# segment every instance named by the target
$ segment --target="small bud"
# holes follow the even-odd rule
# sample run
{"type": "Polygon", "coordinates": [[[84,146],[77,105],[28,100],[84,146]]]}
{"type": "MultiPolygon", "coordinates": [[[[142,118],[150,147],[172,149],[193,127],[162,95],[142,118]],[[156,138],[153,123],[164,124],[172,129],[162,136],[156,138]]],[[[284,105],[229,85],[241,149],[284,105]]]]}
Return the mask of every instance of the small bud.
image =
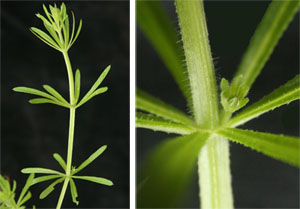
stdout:
{"type": "Polygon", "coordinates": [[[242,83],[242,74],[235,79],[234,80],[230,86],[229,83],[226,79],[222,78],[220,86],[221,88],[221,103],[223,107],[226,112],[230,112],[232,113],[240,109],[246,105],[248,103],[249,99],[244,97],[246,96],[249,89],[248,87],[243,84],[242,83]]]}

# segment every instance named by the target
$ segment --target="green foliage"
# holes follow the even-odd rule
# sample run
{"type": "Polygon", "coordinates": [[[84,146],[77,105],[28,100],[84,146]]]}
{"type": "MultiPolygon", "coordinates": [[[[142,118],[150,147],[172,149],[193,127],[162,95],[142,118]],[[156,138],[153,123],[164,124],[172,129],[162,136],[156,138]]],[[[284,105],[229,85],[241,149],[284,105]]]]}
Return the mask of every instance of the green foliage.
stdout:
{"type": "MultiPolygon", "coordinates": [[[[91,176],[75,176],[75,174],[82,170],[91,163],[105,151],[106,145],[101,147],[76,169],[72,164],[73,147],[75,123],[75,110],[94,97],[107,91],[107,87],[99,87],[107,75],[110,70],[110,65],[104,70],[96,81],[82,99],[80,101],[81,74],[78,68],[76,71],[74,80],[71,63],[67,52],[77,39],[80,33],[82,26],[82,21],[80,20],[76,34],[75,31],[75,18],[72,12],[72,32],[70,29],[69,17],[64,3],[62,3],[60,7],[49,5],[49,11],[44,4],[43,7],[46,17],[39,14],[35,15],[43,22],[45,28],[49,34],[37,28],[33,27],[30,30],[39,38],[48,45],[61,52],[64,58],[67,70],[69,82],[70,101],[65,100],[63,96],[51,86],[47,85],[42,85],[46,92],[31,88],[25,87],[16,87],[12,89],[17,92],[39,96],[40,97],[29,100],[30,104],[41,104],[48,103],[53,104],[67,108],[70,110],[69,133],[68,144],[67,162],[57,153],[53,154],[54,159],[59,163],[63,170],[62,172],[46,168],[31,167],[22,169],[22,173],[29,174],[31,179],[34,174],[47,174],[31,180],[28,187],[45,181],[53,180],[53,182],[44,189],[40,195],[40,199],[44,199],[55,190],[55,186],[63,182],[63,186],[57,204],[56,209],[60,209],[69,183],[73,202],[77,205],[80,203],[77,200],[78,194],[74,179],[79,179],[86,180],[105,185],[112,186],[113,184],[111,181],[103,178],[91,176]]],[[[28,194],[23,198],[24,193],[20,193],[23,200],[20,202],[23,203],[30,198],[28,194]]]]}
{"type": "Polygon", "coordinates": [[[141,190],[137,195],[138,207],[157,208],[163,208],[172,207],[182,200],[186,188],[193,174],[195,168],[198,155],[199,152],[209,137],[209,133],[198,132],[188,135],[166,140],[154,149],[146,162],[143,178],[139,180],[145,180],[141,190]],[[153,193],[156,189],[157,192],[153,193]]]}
{"type": "Polygon", "coordinates": [[[276,159],[286,162],[296,167],[300,167],[299,154],[300,154],[299,150],[300,138],[281,135],[265,133],[257,132],[249,130],[244,130],[232,128],[220,129],[217,133],[235,142],[239,143],[256,150],[276,159]]]}
{"type": "Polygon", "coordinates": [[[279,1],[274,0],[270,4],[261,22],[258,26],[254,34],[238,68],[235,77],[236,79],[239,75],[243,75],[243,83],[250,88],[259,74],[270,57],[281,37],[291,21],[299,9],[300,3],[299,1],[289,0],[283,1],[279,1]]]}
{"type": "Polygon", "coordinates": [[[194,124],[193,120],[188,116],[184,113],[156,98],[138,89],[136,93],[136,108],[153,114],[155,115],[174,122],[186,124],[194,124]]]}
{"type": "Polygon", "coordinates": [[[139,113],[140,112],[136,113],[136,127],[144,128],[148,128],[153,130],[156,131],[163,131],[169,133],[175,133],[183,135],[189,134],[197,130],[196,129],[195,127],[183,124],[170,121],[162,118],[147,114],[139,113]]]}
{"type": "Polygon", "coordinates": [[[43,7],[46,17],[45,17],[38,13],[36,16],[41,19],[47,31],[49,32],[50,36],[43,31],[37,28],[33,27],[30,29],[32,33],[36,35],[37,37],[50,46],[59,51],[67,51],[74,43],[78,37],[81,30],[82,24],[82,20],[80,20],[78,28],[74,38],[75,26],[75,18],[72,12],[73,23],[72,32],[70,35],[70,30],[69,17],[66,11],[66,7],[64,3],[62,3],[60,8],[58,8],[55,3],[54,6],[49,5],[50,13],[47,8],[44,4],[43,7]]]}
{"type": "Polygon", "coordinates": [[[297,76],[291,80],[260,100],[252,105],[248,107],[243,111],[238,114],[230,120],[230,122],[226,125],[233,127],[243,124],[250,120],[259,116],[265,113],[283,105],[289,104],[291,102],[295,100],[299,100],[300,98],[300,77],[298,74],[297,76]]]}
{"type": "Polygon", "coordinates": [[[182,63],[183,56],[181,52],[181,46],[177,43],[178,37],[172,23],[169,18],[164,11],[160,2],[156,1],[151,1],[138,0],[136,3],[136,9],[137,23],[139,27],[144,33],[155,49],[170,72],[185,97],[189,101],[189,105],[192,105],[190,100],[191,98],[188,81],[188,76],[184,67],[182,63]]]}
{"type": "MultiPolygon", "coordinates": [[[[287,104],[300,98],[300,84],[299,75],[260,100],[248,107],[231,118],[231,114],[246,106],[249,100],[246,96],[252,85],[270,56],[283,33],[300,7],[299,1],[273,1],[269,6],[251,41],[231,84],[225,79],[221,80],[220,105],[216,95],[216,86],[213,66],[211,57],[202,0],[192,1],[176,0],[176,6],[187,65],[190,89],[183,90],[185,95],[190,95],[192,99],[187,102],[192,104],[193,115],[189,116],[166,103],[140,90],[137,91],[136,100],[137,109],[143,111],[136,114],[136,127],[177,134],[185,136],[167,140],[158,145],[149,155],[139,177],[139,186],[137,200],[138,207],[178,207],[178,201],[182,198],[198,156],[199,170],[200,178],[201,204],[203,208],[233,208],[233,198],[231,192],[231,184],[228,140],[239,143],[266,155],[296,167],[300,167],[299,154],[299,143],[300,139],[296,137],[245,130],[234,128],[280,106],[287,104]],[[222,108],[219,112],[218,106],[222,108]]],[[[168,67],[172,68],[171,64],[180,62],[178,51],[171,47],[178,41],[174,39],[174,29],[170,29],[171,25],[161,6],[156,1],[137,1],[137,18],[138,24],[168,67]]],[[[172,74],[181,89],[183,89],[177,78],[183,79],[185,76],[177,76],[185,73],[183,68],[173,69],[172,74]],[[174,77],[174,71],[178,75],[174,77]]]]}
{"type": "MultiPolygon", "coordinates": [[[[4,177],[0,174],[0,208],[3,209],[24,209],[27,207],[23,205],[31,198],[31,194],[29,190],[30,186],[31,186],[34,179],[34,174],[31,174],[28,178],[23,188],[17,201],[15,200],[16,196],[15,193],[17,185],[16,181],[13,181],[13,186],[11,186],[9,180],[4,177]]],[[[35,208],[35,206],[32,207],[35,208]]]]}
{"type": "MultiPolygon", "coordinates": [[[[106,149],[107,147],[106,145],[102,146],[91,155],[82,163],[77,168],[73,167],[70,174],[63,173],[55,170],[44,168],[28,168],[22,169],[21,173],[28,174],[52,174],[50,175],[38,177],[33,180],[31,184],[32,185],[46,181],[55,179],[57,179],[44,189],[40,195],[40,199],[44,199],[54,190],[56,185],[61,183],[67,179],[70,183],[71,194],[73,199],[73,202],[78,205],[79,203],[76,198],[78,197],[77,190],[74,179],[80,179],[94,182],[100,184],[111,186],[113,185],[113,182],[107,179],[99,177],[89,176],[79,176],[75,175],[86,167],[99,157],[106,149]]],[[[64,172],[67,172],[66,168],[66,164],[62,157],[59,154],[55,153],[53,155],[54,158],[64,170],[64,172]]]]}

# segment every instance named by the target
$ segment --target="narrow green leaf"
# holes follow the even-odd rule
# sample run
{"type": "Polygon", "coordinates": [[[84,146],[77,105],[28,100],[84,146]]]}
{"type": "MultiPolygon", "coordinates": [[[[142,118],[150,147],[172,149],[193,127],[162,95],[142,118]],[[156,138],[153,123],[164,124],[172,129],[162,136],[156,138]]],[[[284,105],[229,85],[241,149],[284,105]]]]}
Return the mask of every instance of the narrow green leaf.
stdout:
{"type": "Polygon", "coordinates": [[[64,177],[62,178],[61,178],[55,181],[51,184],[45,189],[43,190],[39,197],[40,199],[44,199],[45,198],[53,191],[55,186],[60,183],[63,182],[65,177],[64,177]]]}
{"type": "Polygon", "coordinates": [[[175,28],[163,8],[159,1],[136,1],[136,9],[137,21],[138,25],[150,42],[160,56],[163,61],[172,75],[186,99],[190,102],[191,96],[188,81],[188,76],[185,68],[182,62],[184,58],[181,48],[181,44],[177,42],[181,39],[177,35],[175,28]]]}
{"type": "Polygon", "coordinates": [[[72,31],[70,39],[68,48],[72,47],[71,46],[71,42],[72,43],[75,31],[75,17],[73,11],[71,11],[72,15],[72,31]]]}
{"type": "Polygon", "coordinates": [[[210,135],[209,133],[202,133],[198,132],[190,135],[178,137],[174,139],[165,140],[163,143],[159,144],[149,156],[141,174],[138,178],[145,181],[138,194],[137,195],[137,205],[139,209],[145,207],[150,208],[174,208],[178,206],[177,203],[182,200],[186,191],[185,191],[196,169],[196,164],[199,152],[206,142],[210,135]]]}
{"type": "Polygon", "coordinates": [[[17,184],[15,180],[13,182],[12,192],[15,192],[17,184]]]}
{"type": "Polygon", "coordinates": [[[138,89],[136,93],[136,108],[156,115],[175,122],[187,124],[192,124],[194,123],[192,119],[182,112],[175,108],[152,96],[143,91],[138,89]]]}
{"type": "Polygon", "coordinates": [[[73,174],[73,175],[77,173],[83,169],[91,163],[97,158],[106,150],[107,146],[108,145],[104,145],[102,146],[96,151],[86,160],[76,169],[75,170],[73,174]]]}
{"type": "Polygon", "coordinates": [[[266,96],[257,102],[245,109],[230,120],[227,126],[234,127],[238,126],[247,122],[248,121],[265,113],[276,108],[289,103],[295,100],[300,99],[300,75],[297,75],[297,76],[280,87],[272,92],[272,93],[266,96]]]}
{"type": "Polygon", "coordinates": [[[34,104],[43,104],[47,103],[54,104],[68,108],[71,106],[69,105],[67,105],[58,101],[54,101],[49,99],[43,98],[37,98],[29,100],[29,103],[34,104]]]}
{"type": "Polygon", "coordinates": [[[25,87],[17,87],[13,88],[13,92],[14,91],[22,93],[25,93],[35,95],[41,96],[47,98],[51,100],[56,100],[55,97],[51,96],[51,95],[36,89],[25,87]]]}
{"type": "Polygon", "coordinates": [[[77,199],[78,195],[76,186],[74,181],[71,177],[70,180],[70,188],[72,197],[72,201],[77,205],[79,205],[79,201],[77,201],[77,199]]]}
{"type": "Polygon", "coordinates": [[[50,174],[55,174],[64,175],[63,173],[50,169],[43,168],[33,167],[31,168],[26,168],[21,170],[22,173],[26,174],[35,173],[50,174]]]}
{"type": "Polygon", "coordinates": [[[65,23],[64,23],[63,28],[64,40],[66,50],[69,44],[69,19],[68,15],[66,15],[65,23]]]}
{"type": "Polygon", "coordinates": [[[31,185],[34,178],[34,173],[31,173],[27,179],[27,180],[24,187],[23,188],[20,195],[18,200],[17,203],[18,205],[23,199],[23,198],[31,185]]]}
{"type": "Polygon", "coordinates": [[[16,204],[19,206],[21,206],[25,203],[30,199],[32,195],[31,196],[31,192],[28,192],[22,200],[18,203],[16,204]]]}
{"type": "Polygon", "coordinates": [[[243,83],[250,87],[252,85],[266,63],[283,33],[297,12],[300,4],[299,1],[287,0],[285,1],[272,1],[269,6],[261,22],[257,28],[251,40],[247,50],[242,59],[237,71],[236,76],[243,75],[243,83]]]}
{"type": "Polygon", "coordinates": [[[33,180],[31,186],[42,182],[50,180],[61,177],[63,175],[46,175],[48,176],[44,176],[38,177],[34,179],[33,180]]]}
{"type": "Polygon", "coordinates": [[[66,170],[66,164],[62,157],[57,153],[54,153],[53,155],[54,159],[58,162],[63,169],[66,170]]]}
{"type": "MultiPolygon", "coordinates": [[[[49,28],[50,27],[51,29],[51,24],[45,17],[38,13],[35,15],[40,19],[41,19],[45,26],[47,26],[49,28]]],[[[48,30],[47,27],[46,29],[48,30]]]]}
{"type": "Polygon", "coordinates": [[[136,115],[136,127],[139,128],[143,128],[150,129],[156,131],[160,131],[168,133],[174,133],[182,135],[185,135],[190,134],[196,131],[196,128],[192,126],[184,125],[186,124],[177,123],[154,116],[141,113],[137,112],[136,115]]]}
{"type": "Polygon", "coordinates": [[[87,97],[81,100],[79,104],[76,106],[77,108],[81,106],[94,97],[100,94],[105,93],[108,89],[108,87],[103,87],[101,88],[100,88],[96,90],[91,94],[87,97]]]}
{"type": "Polygon", "coordinates": [[[48,85],[43,85],[43,88],[56,98],[58,100],[66,105],[69,105],[69,103],[64,99],[62,95],[55,90],[55,89],[48,85]]]}
{"type": "Polygon", "coordinates": [[[80,94],[80,88],[81,76],[80,71],[81,70],[77,69],[75,75],[75,104],[77,104],[80,94]]]}
{"type": "Polygon", "coordinates": [[[32,27],[31,26],[30,31],[35,35],[41,40],[48,45],[55,49],[60,51],[60,49],[56,42],[48,35],[44,32],[41,30],[37,28],[32,27]]]}
{"type": "Polygon", "coordinates": [[[108,186],[112,186],[113,184],[113,182],[107,179],[101,177],[87,176],[73,176],[73,178],[85,180],[93,182],[100,184],[106,185],[108,186]]]}
{"type": "Polygon", "coordinates": [[[50,34],[54,39],[56,43],[59,47],[60,48],[62,48],[62,46],[58,36],[54,29],[53,30],[52,26],[48,26],[44,21],[44,26],[50,34]]]}
{"type": "Polygon", "coordinates": [[[47,9],[47,8],[43,3],[43,8],[46,15],[50,22],[53,23],[52,17],[51,16],[47,9]]]}
{"type": "Polygon", "coordinates": [[[272,134],[252,131],[248,130],[244,130],[233,128],[225,128],[217,131],[217,135],[218,134],[229,139],[233,141],[244,145],[278,160],[285,162],[297,167],[300,167],[300,163],[299,159],[300,139],[296,137],[272,134]]]}
{"type": "Polygon", "coordinates": [[[110,70],[111,66],[109,64],[109,66],[105,68],[105,69],[98,78],[89,91],[87,92],[78,105],[79,106],[83,104],[81,104],[83,100],[84,101],[86,102],[87,101],[87,97],[88,99],[94,91],[98,88],[107,75],[110,70]]]}
{"type": "Polygon", "coordinates": [[[80,33],[82,26],[82,20],[80,20],[78,28],[75,36],[70,45],[70,48],[72,46],[77,39],[80,33]]]}

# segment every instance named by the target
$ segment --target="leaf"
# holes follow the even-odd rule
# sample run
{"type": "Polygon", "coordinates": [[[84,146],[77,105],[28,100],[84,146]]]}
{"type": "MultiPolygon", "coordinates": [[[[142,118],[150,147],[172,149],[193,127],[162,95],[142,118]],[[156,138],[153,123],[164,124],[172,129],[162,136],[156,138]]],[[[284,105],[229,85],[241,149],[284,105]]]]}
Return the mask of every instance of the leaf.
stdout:
{"type": "Polygon", "coordinates": [[[87,176],[73,176],[73,178],[85,180],[93,182],[100,184],[106,185],[108,186],[112,186],[113,184],[113,182],[107,179],[101,177],[87,176]]]}
{"type": "Polygon", "coordinates": [[[300,75],[297,75],[297,76],[280,87],[272,92],[272,93],[266,96],[257,102],[245,109],[243,111],[239,113],[230,120],[227,125],[231,127],[235,127],[245,123],[248,121],[265,113],[276,108],[289,103],[300,98],[300,75]]]}
{"type": "Polygon", "coordinates": [[[163,61],[172,75],[186,99],[191,103],[191,95],[190,90],[188,84],[188,75],[182,61],[184,58],[181,48],[181,44],[177,43],[180,39],[177,35],[177,33],[171,21],[164,10],[160,2],[156,1],[136,1],[136,10],[137,22],[139,27],[144,33],[163,61]]]}
{"type": "Polygon", "coordinates": [[[247,147],[249,147],[255,150],[278,160],[285,162],[297,167],[300,167],[299,155],[299,151],[300,139],[296,137],[272,134],[252,131],[248,130],[244,130],[233,128],[227,128],[217,131],[216,133],[233,141],[242,144],[247,147]]]}
{"type": "Polygon", "coordinates": [[[71,46],[72,41],[74,36],[75,30],[75,17],[73,11],[71,11],[72,15],[72,31],[69,44],[68,48],[72,47],[71,46]]]}
{"type": "Polygon", "coordinates": [[[13,182],[12,192],[15,192],[17,184],[15,180],[13,182]]]}
{"type": "Polygon", "coordinates": [[[108,87],[104,87],[100,88],[96,90],[90,95],[84,99],[82,99],[78,105],[75,107],[77,108],[81,106],[91,99],[93,98],[93,97],[106,92],[108,89],[108,87]]]}
{"type": "Polygon", "coordinates": [[[10,190],[10,184],[8,180],[6,179],[1,175],[0,176],[0,186],[1,190],[5,192],[6,193],[8,193],[10,190]]]}
{"type": "Polygon", "coordinates": [[[17,203],[18,204],[23,205],[20,203],[23,199],[23,198],[31,185],[34,178],[34,173],[31,173],[27,179],[27,180],[24,187],[23,188],[20,195],[18,200],[17,203]]]}
{"type": "Polygon", "coordinates": [[[58,100],[66,105],[69,105],[69,103],[63,98],[61,94],[56,91],[55,89],[48,85],[43,85],[43,88],[51,94],[58,100]]]}
{"type": "Polygon", "coordinates": [[[235,78],[239,75],[243,75],[243,82],[250,88],[266,63],[283,33],[286,29],[289,23],[291,22],[299,7],[299,1],[291,1],[272,1],[269,6],[261,22],[257,28],[251,40],[247,50],[243,57],[241,62],[238,68],[235,78]]]}
{"type": "Polygon", "coordinates": [[[76,35],[75,36],[75,37],[70,44],[70,48],[72,46],[77,39],[80,33],[82,26],[82,20],[80,20],[76,35]]]}
{"type": "Polygon", "coordinates": [[[33,180],[31,186],[42,182],[50,180],[61,177],[63,175],[59,174],[61,175],[50,175],[38,177],[34,179],[33,180]]]}
{"type": "Polygon", "coordinates": [[[32,167],[30,168],[25,168],[20,171],[25,174],[35,173],[50,174],[55,174],[64,175],[63,173],[53,170],[44,168],[32,167]]]}
{"type": "Polygon", "coordinates": [[[25,196],[20,202],[21,203],[17,203],[18,206],[21,206],[30,199],[32,195],[31,194],[29,191],[25,196]]]}
{"type": "Polygon", "coordinates": [[[55,49],[60,51],[60,48],[54,40],[48,35],[43,31],[37,28],[33,27],[31,27],[30,30],[33,34],[37,36],[38,38],[51,47],[55,49]]]}
{"type": "Polygon", "coordinates": [[[196,131],[195,127],[194,127],[179,123],[177,123],[154,116],[145,114],[143,113],[137,112],[136,115],[136,127],[139,128],[143,128],[150,129],[156,131],[160,131],[168,133],[174,133],[184,135],[190,134],[196,131]]]}
{"type": "Polygon", "coordinates": [[[13,92],[14,91],[22,93],[25,93],[39,96],[47,98],[51,100],[56,100],[55,97],[51,96],[51,95],[36,89],[25,87],[20,86],[22,87],[17,87],[13,88],[13,92]]]}
{"type": "Polygon", "coordinates": [[[44,98],[37,98],[29,100],[29,103],[32,104],[43,104],[47,103],[54,104],[68,108],[71,106],[69,105],[67,105],[58,101],[56,101],[44,98]]]}
{"type": "Polygon", "coordinates": [[[76,174],[77,173],[87,166],[91,163],[105,151],[107,147],[107,145],[104,145],[102,146],[96,151],[86,160],[76,169],[75,170],[72,175],[76,174]]]}
{"type": "Polygon", "coordinates": [[[57,34],[53,29],[52,26],[48,26],[44,21],[44,26],[50,34],[54,39],[56,43],[59,47],[60,48],[62,48],[62,45],[57,34]]]}
{"type": "Polygon", "coordinates": [[[75,94],[75,104],[77,104],[80,94],[80,82],[81,78],[80,71],[81,70],[77,69],[75,75],[75,91],[74,96],[75,94]]]}
{"type": "Polygon", "coordinates": [[[65,48],[68,49],[69,41],[69,36],[70,38],[69,33],[69,18],[67,14],[66,13],[66,17],[65,22],[62,29],[63,29],[64,38],[65,48]]]}
{"type": "Polygon", "coordinates": [[[141,188],[139,193],[137,193],[137,207],[141,208],[145,207],[150,208],[173,208],[177,206],[177,203],[181,201],[186,191],[185,190],[193,175],[196,170],[196,164],[199,152],[206,142],[210,135],[209,133],[202,133],[198,132],[189,135],[167,140],[157,146],[149,155],[142,172],[139,176],[139,179],[146,179],[141,188]]]}
{"type": "Polygon", "coordinates": [[[154,97],[141,90],[138,89],[136,92],[136,108],[156,115],[175,122],[187,124],[194,124],[193,120],[182,112],[173,107],[154,97]]]}
{"type": "Polygon", "coordinates": [[[88,92],[87,92],[78,105],[78,106],[83,105],[80,103],[85,103],[92,93],[99,87],[101,83],[105,78],[110,70],[111,66],[109,64],[109,66],[105,68],[105,69],[98,78],[94,84],[88,92]]]}
{"type": "Polygon", "coordinates": [[[66,164],[62,157],[57,153],[54,153],[53,155],[54,159],[58,162],[63,169],[66,170],[66,164]]]}
{"type": "Polygon", "coordinates": [[[55,181],[51,184],[45,189],[43,190],[39,197],[40,199],[44,199],[45,198],[53,191],[55,186],[60,183],[63,182],[65,177],[64,177],[62,178],[61,178],[55,181]]]}
{"type": "Polygon", "coordinates": [[[77,201],[78,194],[77,191],[75,183],[73,179],[71,177],[70,180],[70,188],[72,197],[72,201],[77,205],[79,205],[79,201],[77,201]]]}

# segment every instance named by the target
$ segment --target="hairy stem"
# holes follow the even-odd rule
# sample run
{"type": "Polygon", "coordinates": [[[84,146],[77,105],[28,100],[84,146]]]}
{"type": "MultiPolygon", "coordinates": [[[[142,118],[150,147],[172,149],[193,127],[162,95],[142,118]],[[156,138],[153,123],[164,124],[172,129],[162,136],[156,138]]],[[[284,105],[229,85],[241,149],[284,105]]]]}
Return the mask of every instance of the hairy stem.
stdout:
{"type": "Polygon", "coordinates": [[[211,55],[207,32],[204,12],[202,2],[197,0],[193,1],[176,0],[176,5],[182,37],[185,55],[188,71],[193,103],[193,111],[196,122],[199,126],[207,128],[214,128],[218,123],[218,97],[214,72],[214,68],[211,55]]]}
{"type": "MultiPolygon", "coordinates": [[[[193,104],[193,112],[197,125],[201,128],[215,129],[220,123],[219,118],[218,101],[218,97],[213,65],[209,42],[203,3],[201,0],[186,1],[184,0],[177,0],[176,5],[182,37],[189,77],[192,94],[193,104]]],[[[201,208],[219,209],[220,208],[229,209],[233,208],[233,201],[231,185],[230,163],[229,154],[229,145],[227,140],[219,137],[213,136],[207,142],[200,153],[198,158],[199,172],[199,182],[200,190],[201,208]]]]}

